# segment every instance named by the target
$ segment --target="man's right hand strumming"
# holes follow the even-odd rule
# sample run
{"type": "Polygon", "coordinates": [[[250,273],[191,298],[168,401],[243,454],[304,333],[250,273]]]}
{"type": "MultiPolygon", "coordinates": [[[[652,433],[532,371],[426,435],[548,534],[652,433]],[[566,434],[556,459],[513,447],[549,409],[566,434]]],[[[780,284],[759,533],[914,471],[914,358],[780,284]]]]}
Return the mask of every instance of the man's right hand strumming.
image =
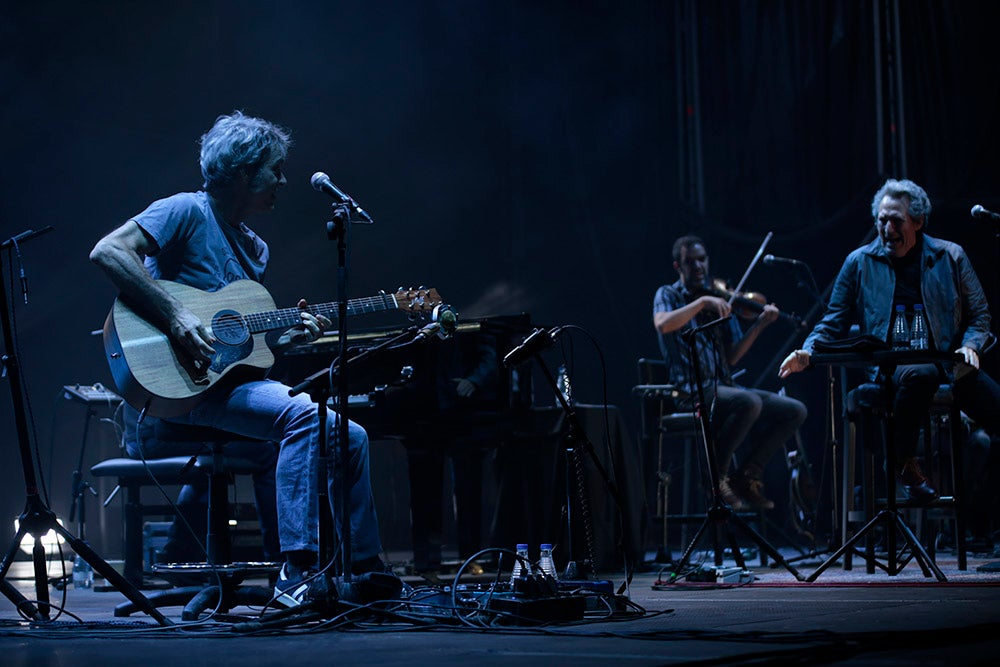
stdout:
{"type": "Polygon", "coordinates": [[[192,311],[185,307],[180,307],[171,319],[170,328],[171,337],[186,351],[197,368],[207,367],[216,351],[212,346],[215,341],[214,337],[203,323],[192,311]]]}

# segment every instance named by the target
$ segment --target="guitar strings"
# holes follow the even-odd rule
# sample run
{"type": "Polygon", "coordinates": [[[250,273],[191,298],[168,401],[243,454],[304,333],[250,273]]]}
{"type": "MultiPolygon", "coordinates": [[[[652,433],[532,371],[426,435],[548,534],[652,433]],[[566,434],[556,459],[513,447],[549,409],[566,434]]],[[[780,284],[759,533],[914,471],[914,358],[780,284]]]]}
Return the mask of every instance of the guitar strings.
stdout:
{"type": "MultiPolygon", "coordinates": [[[[279,328],[283,326],[293,326],[299,322],[300,308],[286,308],[260,313],[226,315],[213,324],[213,331],[223,335],[237,333],[246,328],[255,333],[279,328]]],[[[398,306],[398,301],[395,295],[384,294],[376,297],[366,297],[349,300],[347,304],[348,315],[377,312],[398,306]]],[[[309,306],[304,310],[315,315],[323,315],[334,321],[338,319],[339,301],[309,306]]],[[[431,305],[430,293],[420,291],[418,297],[409,299],[409,307],[431,305]]]]}

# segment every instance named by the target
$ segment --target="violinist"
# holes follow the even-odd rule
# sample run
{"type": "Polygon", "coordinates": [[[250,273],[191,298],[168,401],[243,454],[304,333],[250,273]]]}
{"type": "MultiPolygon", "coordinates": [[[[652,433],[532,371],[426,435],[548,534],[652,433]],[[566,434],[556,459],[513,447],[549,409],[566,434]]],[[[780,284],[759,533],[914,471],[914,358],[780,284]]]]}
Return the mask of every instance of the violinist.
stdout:
{"type": "MultiPolygon", "coordinates": [[[[735,318],[698,336],[696,346],[702,377],[693,379],[688,343],[681,338],[684,332],[731,313],[730,301],[709,288],[709,259],[704,242],[699,237],[687,235],[677,239],[673,246],[673,267],[679,275],[677,282],[659,287],[654,299],[653,320],[671,382],[694,397],[698,381],[704,392],[706,404],[712,406],[711,420],[722,498],[736,510],[748,508],[771,509],[775,504],[764,494],[763,471],[772,457],[803,423],[807,415],[806,407],[800,401],[763,390],[741,387],[733,381],[731,369],[747,352],[765,328],[778,319],[780,311],[772,304],[765,305],[745,330],[735,318]]],[[[681,407],[691,407],[693,399],[683,399],[681,407]]]]}

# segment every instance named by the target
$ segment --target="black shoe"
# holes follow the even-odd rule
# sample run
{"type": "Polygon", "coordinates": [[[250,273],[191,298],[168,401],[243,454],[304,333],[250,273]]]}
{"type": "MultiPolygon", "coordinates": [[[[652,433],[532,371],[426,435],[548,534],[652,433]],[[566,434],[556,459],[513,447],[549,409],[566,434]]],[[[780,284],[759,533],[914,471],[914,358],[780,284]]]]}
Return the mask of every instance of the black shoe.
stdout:
{"type": "Polygon", "coordinates": [[[908,500],[920,503],[930,502],[937,498],[937,492],[932,486],[930,481],[924,474],[915,458],[904,459],[898,478],[908,500]]]}
{"type": "Polygon", "coordinates": [[[403,585],[401,579],[377,555],[352,563],[352,570],[354,574],[351,580],[350,589],[350,594],[345,597],[364,604],[381,600],[398,599],[402,590],[403,585]]]}
{"type": "Polygon", "coordinates": [[[910,485],[903,483],[902,488],[908,500],[917,503],[928,503],[934,501],[938,496],[936,490],[930,485],[929,480],[924,480],[918,484],[910,485]]]}

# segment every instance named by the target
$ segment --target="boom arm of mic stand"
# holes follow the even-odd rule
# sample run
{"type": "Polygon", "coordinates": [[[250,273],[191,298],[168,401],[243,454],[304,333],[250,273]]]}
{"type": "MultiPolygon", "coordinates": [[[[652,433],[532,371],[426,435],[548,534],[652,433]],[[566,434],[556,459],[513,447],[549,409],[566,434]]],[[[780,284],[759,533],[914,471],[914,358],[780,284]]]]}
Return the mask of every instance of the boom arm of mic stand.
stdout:
{"type": "Polygon", "coordinates": [[[416,335],[417,331],[414,327],[363,351],[345,362],[338,362],[337,366],[324,369],[311,375],[289,390],[289,395],[294,396],[301,393],[313,393],[316,385],[320,385],[325,392],[330,386],[330,377],[341,374],[341,368],[350,369],[360,365],[383,350],[391,349],[399,345],[405,344],[416,335]]]}
{"type": "Polygon", "coordinates": [[[732,318],[732,315],[728,315],[686,331],[681,334],[682,339],[690,344],[690,341],[698,334],[704,331],[718,326],[732,318]]]}

